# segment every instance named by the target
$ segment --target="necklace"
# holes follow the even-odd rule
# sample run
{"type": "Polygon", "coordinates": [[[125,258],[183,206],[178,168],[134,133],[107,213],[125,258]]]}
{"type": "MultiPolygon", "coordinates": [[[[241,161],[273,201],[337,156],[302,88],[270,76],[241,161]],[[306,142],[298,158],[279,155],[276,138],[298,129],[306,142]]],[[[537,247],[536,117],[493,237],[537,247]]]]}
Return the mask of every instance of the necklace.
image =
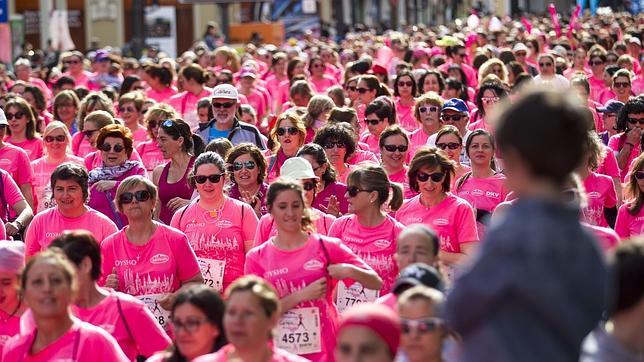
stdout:
{"type": "Polygon", "coordinates": [[[222,212],[225,205],[225,199],[220,205],[212,209],[206,209],[204,210],[202,215],[203,219],[206,223],[214,223],[220,220],[221,217],[223,213],[222,212]]]}
{"type": "Polygon", "coordinates": [[[6,318],[0,317],[0,324],[6,324],[11,318],[15,316],[16,312],[17,313],[21,306],[22,302],[20,299],[19,302],[11,314],[9,314],[6,318]]]}

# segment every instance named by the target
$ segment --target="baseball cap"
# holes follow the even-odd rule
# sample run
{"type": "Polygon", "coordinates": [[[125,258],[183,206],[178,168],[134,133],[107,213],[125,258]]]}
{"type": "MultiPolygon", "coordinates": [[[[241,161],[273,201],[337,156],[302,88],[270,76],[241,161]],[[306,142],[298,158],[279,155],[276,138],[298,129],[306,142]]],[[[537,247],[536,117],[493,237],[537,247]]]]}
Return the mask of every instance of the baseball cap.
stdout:
{"type": "Polygon", "coordinates": [[[513,48],[512,51],[515,52],[523,51],[528,52],[528,48],[527,47],[524,43],[520,42],[518,43],[516,43],[513,48]]]}
{"type": "Polygon", "coordinates": [[[621,102],[616,100],[610,100],[605,103],[603,107],[598,107],[596,108],[597,112],[604,113],[618,113],[624,105],[625,104],[621,102]]]}
{"type": "Polygon", "coordinates": [[[382,74],[386,75],[387,73],[387,69],[383,66],[381,64],[375,63],[372,65],[371,72],[374,74],[382,74]]]}
{"type": "Polygon", "coordinates": [[[0,107],[0,125],[4,125],[8,126],[9,125],[4,112],[0,107]]]}
{"type": "Polygon", "coordinates": [[[291,178],[296,180],[307,179],[319,179],[315,174],[313,169],[310,163],[305,159],[301,157],[291,157],[284,162],[280,170],[280,175],[284,177],[291,178]]]}
{"type": "Polygon", "coordinates": [[[417,285],[421,285],[433,288],[443,292],[445,288],[441,275],[434,267],[423,263],[415,263],[408,266],[402,271],[392,287],[392,294],[399,295],[406,290],[417,285]]]}
{"type": "Polygon", "coordinates": [[[106,51],[101,49],[101,50],[96,51],[95,58],[94,58],[96,62],[100,61],[107,60],[109,59],[109,53],[106,51]]]}
{"type": "Polygon", "coordinates": [[[634,43],[640,46],[641,46],[641,42],[639,38],[635,37],[631,37],[629,40],[628,44],[634,43]]]}
{"type": "Polygon", "coordinates": [[[246,68],[242,68],[239,74],[240,79],[241,78],[248,77],[257,78],[257,76],[255,72],[252,68],[248,67],[244,67],[246,68]]]}
{"type": "Polygon", "coordinates": [[[238,100],[238,93],[237,89],[233,86],[229,84],[221,84],[216,86],[213,90],[211,97],[213,99],[217,98],[220,99],[227,99],[238,100]]]}
{"type": "Polygon", "coordinates": [[[453,110],[462,113],[469,113],[469,111],[468,107],[464,101],[458,98],[451,98],[445,102],[441,110],[441,112],[445,110],[453,110]]]}

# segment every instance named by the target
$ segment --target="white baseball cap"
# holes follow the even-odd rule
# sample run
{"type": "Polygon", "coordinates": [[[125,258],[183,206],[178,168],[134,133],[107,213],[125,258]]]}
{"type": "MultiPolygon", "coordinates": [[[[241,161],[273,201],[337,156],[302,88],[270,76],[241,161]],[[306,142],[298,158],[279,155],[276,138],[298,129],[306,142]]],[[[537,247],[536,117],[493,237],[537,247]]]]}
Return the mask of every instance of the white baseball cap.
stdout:
{"type": "Polygon", "coordinates": [[[0,125],[4,125],[8,126],[9,125],[5,114],[3,110],[0,107],[0,125]]]}
{"type": "Polygon", "coordinates": [[[237,89],[233,86],[229,84],[221,84],[216,86],[213,90],[212,94],[211,99],[227,99],[238,100],[238,93],[237,89]]]}
{"type": "Polygon", "coordinates": [[[528,52],[528,50],[527,46],[523,43],[519,42],[520,43],[516,43],[513,48],[513,52],[517,52],[522,51],[528,52]]]}
{"type": "Polygon", "coordinates": [[[320,179],[315,174],[313,169],[310,163],[305,159],[301,157],[293,157],[286,160],[283,164],[280,170],[280,176],[289,178],[297,180],[306,179],[320,179]]]}

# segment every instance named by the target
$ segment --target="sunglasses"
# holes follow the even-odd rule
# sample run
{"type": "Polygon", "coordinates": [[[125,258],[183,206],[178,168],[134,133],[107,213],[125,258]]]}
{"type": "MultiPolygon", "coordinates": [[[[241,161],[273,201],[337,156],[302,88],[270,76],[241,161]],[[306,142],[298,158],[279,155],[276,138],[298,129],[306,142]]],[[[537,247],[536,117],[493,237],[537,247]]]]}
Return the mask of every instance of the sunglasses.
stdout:
{"type": "Polygon", "coordinates": [[[60,135],[56,136],[46,136],[44,139],[46,143],[51,143],[55,141],[60,142],[62,142],[61,143],[66,141],[66,136],[64,135],[60,135]]]}
{"type": "Polygon", "coordinates": [[[354,86],[348,86],[344,88],[348,91],[355,92],[357,88],[354,86]]]}
{"type": "Polygon", "coordinates": [[[234,106],[235,104],[235,102],[231,102],[221,103],[213,102],[211,104],[213,108],[218,109],[223,108],[228,109],[234,106]]]}
{"type": "Polygon", "coordinates": [[[299,131],[297,128],[293,127],[280,127],[279,129],[278,127],[276,134],[279,136],[283,136],[288,132],[289,135],[296,135],[300,132],[299,131]]]}
{"type": "Polygon", "coordinates": [[[498,102],[500,98],[498,97],[482,97],[481,99],[483,103],[487,104],[494,103],[498,102]]]}
{"type": "Polygon", "coordinates": [[[427,106],[422,106],[418,109],[420,113],[424,113],[429,112],[433,113],[438,111],[440,107],[434,106],[425,107],[427,106]]]}
{"type": "Polygon", "coordinates": [[[444,121],[455,121],[453,122],[459,121],[465,116],[461,115],[442,115],[441,118],[444,121]]]}
{"type": "Polygon", "coordinates": [[[361,189],[356,186],[351,186],[347,188],[347,193],[349,196],[350,197],[355,197],[361,192],[371,192],[374,190],[361,189]]]}
{"type": "Polygon", "coordinates": [[[305,191],[310,191],[316,189],[318,184],[317,181],[305,181],[307,182],[303,182],[302,186],[305,191]]]}
{"type": "Polygon", "coordinates": [[[255,168],[256,167],[256,163],[253,161],[248,161],[244,162],[233,162],[233,170],[235,171],[239,171],[246,167],[247,170],[251,170],[255,168]]]}
{"type": "Polygon", "coordinates": [[[430,174],[423,172],[418,172],[416,176],[416,177],[419,182],[425,182],[431,179],[431,181],[436,183],[441,181],[445,175],[444,173],[440,172],[438,172],[430,174]]]}
{"type": "Polygon", "coordinates": [[[137,110],[133,107],[119,107],[118,109],[119,113],[131,112],[135,112],[137,110]]]}
{"type": "Polygon", "coordinates": [[[594,66],[598,66],[604,64],[604,62],[600,60],[595,60],[597,61],[589,61],[589,65],[594,66]]]}
{"type": "Polygon", "coordinates": [[[324,66],[323,64],[317,63],[315,65],[314,63],[312,67],[315,68],[323,68],[324,66]]]}
{"type": "Polygon", "coordinates": [[[401,322],[401,329],[403,334],[409,334],[414,329],[422,334],[430,333],[435,331],[444,326],[445,324],[443,320],[438,318],[425,318],[423,319],[412,320],[402,319],[401,322]]]}
{"type": "Polygon", "coordinates": [[[327,149],[332,149],[335,147],[339,148],[340,149],[344,149],[345,147],[344,143],[337,141],[335,142],[328,142],[324,144],[324,148],[327,149]]]}
{"type": "Polygon", "coordinates": [[[398,83],[399,88],[401,86],[411,87],[415,84],[411,81],[401,81],[399,82],[398,83]]]}
{"type": "Polygon", "coordinates": [[[406,145],[383,145],[386,151],[390,152],[394,152],[396,151],[401,152],[405,152],[408,150],[408,146],[406,145]]]}
{"type": "Polygon", "coordinates": [[[551,67],[553,64],[554,63],[549,63],[549,62],[547,63],[539,63],[539,66],[543,68],[547,67],[551,67]]]}
{"type": "Polygon", "coordinates": [[[194,179],[197,184],[204,184],[207,180],[214,184],[214,183],[218,183],[225,174],[221,173],[222,174],[202,175],[198,175],[194,176],[194,179]]]}
{"type": "Polygon", "coordinates": [[[636,171],[635,174],[634,173],[636,179],[640,180],[644,179],[644,171],[636,171]]]}
{"type": "Polygon", "coordinates": [[[371,90],[367,88],[356,88],[356,91],[360,93],[360,94],[364,94],[369,91],[371,90]]]}
{"type": "Polygon", "coordinates": [[[436,143],[436,147],[442,150],[448,149],[453,150],[455,150],[462,146],[461,145],[461,144],[453,142],[448,142],[450,143],[436,143]]]}
{"type": "Polygon", "coordinates": [[[104,143],[98,147],[98,148],[104,152],[109,152],[114,151],[112,152],[118,153],[122,152],[125,148],[123,145],[119,144],[117,144],[112,147],[112,145],[105,143],[104,143]]]}
{"type": "Polygon", "coordinates": [[[640,119],[628,118],[628,123],[632,124],[636,124],[639,123],[639,125],[644,125],[644,119],[640,119]]]}
{"type": "Polygon", "coordinates": [[[161,125],[162,127],[169,128],[173,127],[175,124],[175,122],[173,120],[169,119],[165,120],[161,123],[161,125]]]}
{"type": "Polygon", "coordinates": [[[365,118],[364,121],[367,125],[375,126],[382,122],[384,120],[378,119],[371,119],[365,118]]]}
{"type": "Polygon", "coordinates": [[[631,84],[627,82],[614,82],[613,84],[614,88],[627,88],[631,87],[631,84]]]}
{"type": "Polygon", "coordinates": [[[90,138],[94,133],[98,131],[98,129],[93,129],[95,130],[86,130],[82,131],[83,135],[87,138],[90,138]]]}
{"type": "Polygon", "coordinates": [[[82,63],[78,60],[65,60],[64,59],[63,64],[79,64],[82,63]]]}
{"type": "Polygon", "coordinates": [[[12,113],[6,112],[5,115],[7,120],[10,121],[15,118],[16,119],[20,119],[26,114],[18,110],[18,112],[12,113]]]}
{"type": "Polygon", "coordinates": [[[150,192],[146,190],[140,190],[133,193],[131,192],[124,192],[124,193],[120,195],[119,200],[121,204],[127,204],[131,203],[135,199],[139,202],[143,202],[148,200],[152,197],[151,196],[150,192]]]}

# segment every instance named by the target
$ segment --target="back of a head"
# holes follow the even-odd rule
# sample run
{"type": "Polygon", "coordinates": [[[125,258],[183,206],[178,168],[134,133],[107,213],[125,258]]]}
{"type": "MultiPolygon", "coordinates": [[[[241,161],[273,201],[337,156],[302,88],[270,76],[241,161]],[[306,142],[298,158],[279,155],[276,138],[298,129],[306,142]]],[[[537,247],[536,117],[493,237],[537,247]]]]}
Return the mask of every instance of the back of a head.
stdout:
{"type": "Polygon", "coordinates": [[[644,238],[639,237],[626,241],[616,249],[612,257],[612,266],[614,270],[614,275],[616,279],[616,295],[612,314],[618,314],[632,309],[644,303],[644,285],[641,280],[644,280],[644,238]]]}

